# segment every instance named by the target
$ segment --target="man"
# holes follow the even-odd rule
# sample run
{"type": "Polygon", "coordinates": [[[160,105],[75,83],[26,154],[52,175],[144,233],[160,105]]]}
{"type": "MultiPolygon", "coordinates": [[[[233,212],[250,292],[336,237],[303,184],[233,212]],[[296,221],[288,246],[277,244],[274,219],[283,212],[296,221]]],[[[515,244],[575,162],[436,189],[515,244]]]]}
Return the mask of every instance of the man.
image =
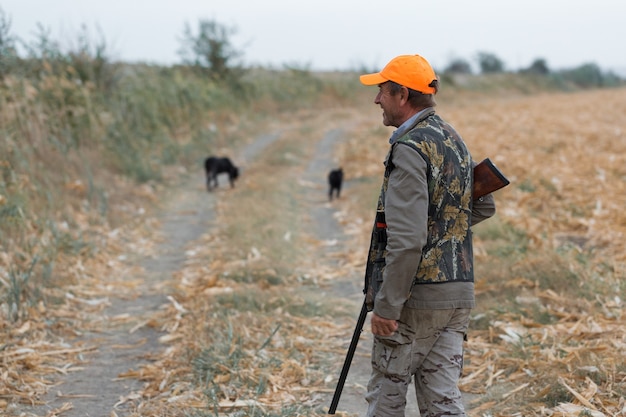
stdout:
{"type": "Polygon", "coordinates": [[[463,343],[468,327],[471,309],[475,306],[471,225],[490,217],[495,213],[495,203],[491,195],[472,202],[473,161],[464,141],[454,128],[435,113],[435,96],[439,87],[438,78],[427,60],[418,55],[402,55],[393,59],[378,73],[361,75],[360,80],[363,85],[377,85],[379,89],[374,102],[382,107],[383,125],[397,127],[390,139],[391,147],[385,161],[386,168],[378,204],[378,211],[368,263],[368,275],[372,275],[371,287],[376,293],[370,295],[371,327],[374,338],[372,353],[372,373],[367,389],[368,417],[404,416],[408,386],[413,376],[421,417],[465,416],[462,397],[457,385],[462,371],[463,343]],[[385,239],[380,247],[381,230],[385,239]]]}

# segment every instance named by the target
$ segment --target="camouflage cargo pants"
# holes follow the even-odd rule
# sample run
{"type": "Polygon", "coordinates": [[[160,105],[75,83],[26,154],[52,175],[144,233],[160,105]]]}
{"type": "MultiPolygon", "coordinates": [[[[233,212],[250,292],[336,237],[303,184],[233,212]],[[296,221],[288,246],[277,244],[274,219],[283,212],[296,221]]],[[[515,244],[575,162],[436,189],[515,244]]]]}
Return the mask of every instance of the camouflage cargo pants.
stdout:
{"type": "Polygon", "coordinates": [[[398,331],[388,338],[375,336],[372,351],[372,373],[368,386],[366,399],[369,404],[367,417],[403,417],[406,405],[406,397],[411,378],[415,377],[415,390],[421,417],[459,416],[466,417],[461,394],[457,385],[463,367],[463,342],[469,323],[470,309],[428,310],[421,310],[405,308],[399,321],[398,331]]]}

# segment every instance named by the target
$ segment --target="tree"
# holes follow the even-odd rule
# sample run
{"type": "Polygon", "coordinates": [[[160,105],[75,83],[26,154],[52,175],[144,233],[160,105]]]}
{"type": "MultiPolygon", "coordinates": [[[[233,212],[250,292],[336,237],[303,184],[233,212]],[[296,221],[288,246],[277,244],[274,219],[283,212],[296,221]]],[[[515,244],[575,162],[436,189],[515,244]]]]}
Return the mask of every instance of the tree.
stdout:
{"type": "Polygon", "coordinates": [[[444,73],[469,74],[473,73],[472,72],[471,65],[465,59],[457,58],[451,61],[444,71],[444,73]]]}
{"type": "Polygon", "coordinates": [[[213,20],[199,20],[198,25],[198,30],[195,34],[190,25],[186,23],[181,41],[182,45],[178,52],[185,64],[190,65],[207,74],[212,78],[216,80],[238,81],[245,71],[238,60],[243,54],[232,45],[230,37],[236,33],[236,29],[226,27],[213,20]]]}
{"type": "Polygon", "coordinates": [[[605,76],[599,66],[594,63],[586,63],[572,69],[560,71],[560,73],[563,78],[572,82],[578,86],[585,88],[607,86],[605,76]]]}
{"type": "Polygon", "coordinates": [[[539,58],[535,59],[529,67],[521,71],[525,73],[541,75],[546,75],[550,74],[550,70],[545,59],[539,58]]]}
{"type": "Polygon", "coordinates": [[[483,52],[478,52],[477,59],[481,73],[485,74],[488,73],[498,73],[504,71],[504,64],[495,54],[491,53],[483,52]]]}

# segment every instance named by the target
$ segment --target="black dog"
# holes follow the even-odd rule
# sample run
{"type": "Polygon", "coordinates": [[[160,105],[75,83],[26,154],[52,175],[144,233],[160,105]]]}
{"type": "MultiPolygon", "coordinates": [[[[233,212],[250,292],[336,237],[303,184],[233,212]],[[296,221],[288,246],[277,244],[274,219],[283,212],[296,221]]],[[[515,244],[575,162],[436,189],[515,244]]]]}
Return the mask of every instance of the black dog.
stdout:
{"type": "Polygon", "coordinates": [[[336,198],[339,198],[343,179],[343,173],[342,168],[338,168],[330,171],[328,175],[329,189],[329,200],[332,201],[334,192],[336,192],[336,198]]]}
{"type": "Polygon", "coordinates": [[[206,179],[207,190],[211,191],[218,186],[217,176],[221,173],[228,173],[231,188],[234,187],[234,181],[239,177],[239,169],[233,164],[229,158],[223,157],[221,158],[212,156],[205,159],[204,164],[206,179]]]}

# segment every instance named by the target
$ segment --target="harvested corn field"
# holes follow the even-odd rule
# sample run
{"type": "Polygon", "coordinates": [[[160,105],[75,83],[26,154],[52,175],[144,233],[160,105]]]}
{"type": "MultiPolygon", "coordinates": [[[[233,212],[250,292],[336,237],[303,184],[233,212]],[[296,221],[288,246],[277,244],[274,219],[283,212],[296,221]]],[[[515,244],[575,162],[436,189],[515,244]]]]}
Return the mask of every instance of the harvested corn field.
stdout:
{"type": "MultiPolygon", "coordinates": [[[[68,416],[101,415],[133,416],[208,415],[300,416],[324,414],[328,407],[362,299],[361,288],[372,217],[391,130],[382,127],[380,110],[373,103],[373,89],[358,106],[301,111],[285,120],[277,119],[231,153],[243,170],[234,189],[224,186],[209,194],[204,187],[201,166],[167,189],[143,187],[135,191],[159,206],[116,230],[96,229],[76,211],[76,219],[106,244],[78,262],[60,265],[72,279],[71,285],[43,288],[56,303],[34,305],[13,325],[3,316],[2,331],[0,405],[7,415],[68,416]],[[327,171],[340,165],[346,174],[341,198],[328,202],[326,183],[327,171]],[[110,374],[103,378],[101,363],[109,364],[110,374]]],[[[512,183],[496,193],[497,215],[474,229],[478,307],[473,314],[461,383],[470,416],[626,416],[626,327],[624,321],[626,195],[626,90],[614,90],[530,95],[461,93],[440,96],[438,110],[464,137],[476,161],[490,156],[512,183]]],[[[363,416],[367,405],[362,397],[367,380],[369,327],[367,323],[337,414],[347,416],[363,416]]],[[[13,253],[1,254],[2,271],[11,271],[13,253]]]]}

